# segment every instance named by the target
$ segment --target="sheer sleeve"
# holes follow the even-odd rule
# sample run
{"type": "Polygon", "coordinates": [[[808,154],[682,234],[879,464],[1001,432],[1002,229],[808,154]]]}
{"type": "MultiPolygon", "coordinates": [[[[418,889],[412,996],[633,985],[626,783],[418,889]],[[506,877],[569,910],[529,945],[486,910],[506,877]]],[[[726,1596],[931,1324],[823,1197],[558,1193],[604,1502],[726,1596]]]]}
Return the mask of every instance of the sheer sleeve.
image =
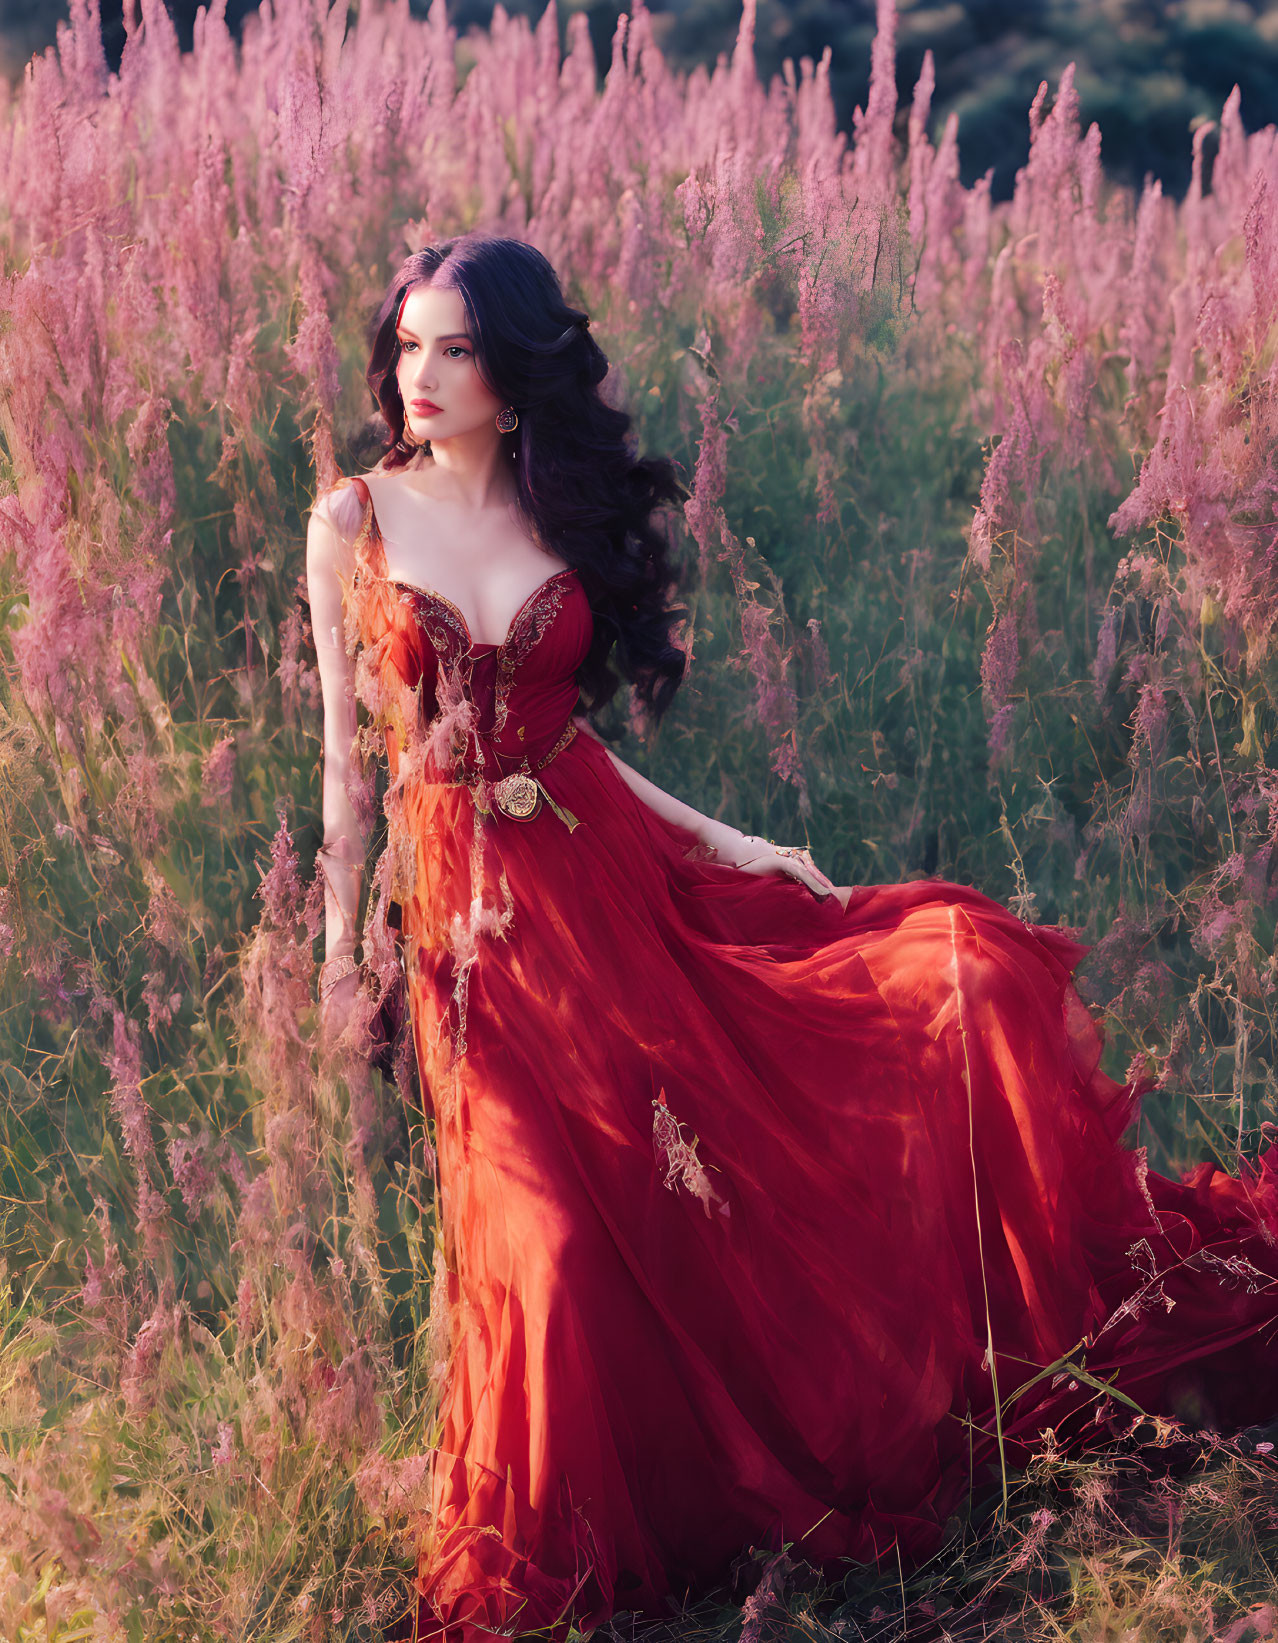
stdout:
{"type": "Polygon", "coordinates": [[[319,497],[309,518],[307,537],[307,577],[311,616],[323,697],[323,817],[324,843],[320,857],[326,880],[326,954],[330,957],[353,949],[357,937],[360,884],[365,844],[348,788],[353,766],[353,749],[358,729],[353,660],[347,654],[344,636],[343,586],[350,584],[355,567],[354,546],[364,515],[357,491],[345,479],[319,497]]]}

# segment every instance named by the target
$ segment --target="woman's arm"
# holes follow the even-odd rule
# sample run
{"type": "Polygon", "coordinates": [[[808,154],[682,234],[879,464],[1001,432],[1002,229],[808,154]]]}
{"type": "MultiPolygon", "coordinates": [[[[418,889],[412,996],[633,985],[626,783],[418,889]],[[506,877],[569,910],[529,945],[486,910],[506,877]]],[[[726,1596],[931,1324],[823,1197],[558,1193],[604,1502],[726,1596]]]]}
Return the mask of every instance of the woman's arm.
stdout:
{"type": "Polygon", "coordinates": [[[354,953],[358,934],[358,911],[365,845],[348,788],[357,723],[353,664],[345,649],[341,578],[349,582],[354,570],[352,549],[337,530],[327,496],[319,500],[309,519],[307,538],[307,575],[311,614],[323,699],[323,814],[324,844],[320,855],[325,877],[325,961],[354,953]]]}
{"type": "Polygon", "coordinates": [[[810,860],[779,854],[776,846],[762,837],[745,835],[729,825],[707,816],[661,789],[618,757],[604,742],[584,715],[577,715],[574,722],[603,746],[614,766],[633,792],[663,819],[690,831],[703,843],[711,848],[717,861],[752,872],[784,871],[797,878],[818,893],[833,893],[837,888],[810,860]]]}
{"type": "Polygon", "coordinates": [[[717,859],[736,865],[738,858],[744,860],[758,854],[758,847],[767,842],[756,838],[749,838],[730,826],[707,816],[661,789],[617,756],[584,716],[578,715],[573,722],[603,746],[617,771],[639,798],[664,819],[693,833],[704,843],[714,848],[717,859]]]}

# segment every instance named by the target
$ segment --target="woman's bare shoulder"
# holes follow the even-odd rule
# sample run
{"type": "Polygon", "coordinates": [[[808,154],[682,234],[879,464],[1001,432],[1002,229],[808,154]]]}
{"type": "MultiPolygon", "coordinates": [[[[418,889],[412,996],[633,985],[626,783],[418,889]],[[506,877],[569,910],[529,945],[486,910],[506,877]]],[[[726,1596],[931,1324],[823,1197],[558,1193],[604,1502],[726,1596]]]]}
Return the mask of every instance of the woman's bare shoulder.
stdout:
{"type": "Polygon", "coordinates": [[[353,476],[343,476],[319,495],[312,509],[312,515],[331,527],[341,540],[348,543],[354,540],[362,525],[364,506],[353,476]]]}

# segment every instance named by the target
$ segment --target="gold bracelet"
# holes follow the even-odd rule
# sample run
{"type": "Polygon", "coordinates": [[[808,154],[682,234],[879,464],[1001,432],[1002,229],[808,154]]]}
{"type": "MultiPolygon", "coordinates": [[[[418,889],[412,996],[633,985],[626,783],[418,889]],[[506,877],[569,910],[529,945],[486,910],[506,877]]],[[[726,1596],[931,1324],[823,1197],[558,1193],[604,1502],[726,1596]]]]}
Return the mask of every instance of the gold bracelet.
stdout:
{"type": "Polygon", "coordinates": [[[359,964],[352,953],[340,955],[327,959],[321,964],[319,974],[319,995],[321,1000],[325,999],[339,981],[359,968],[359,964]]]}

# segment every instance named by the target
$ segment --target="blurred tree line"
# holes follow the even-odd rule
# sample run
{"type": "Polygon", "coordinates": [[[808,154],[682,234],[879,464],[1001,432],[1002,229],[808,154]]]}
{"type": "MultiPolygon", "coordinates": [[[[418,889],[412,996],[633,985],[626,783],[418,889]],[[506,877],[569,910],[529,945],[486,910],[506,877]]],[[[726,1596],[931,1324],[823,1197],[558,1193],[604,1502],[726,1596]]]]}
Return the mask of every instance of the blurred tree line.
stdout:
{"type": "MultiPolygon", "coordinates": [[[[963,182],[969,184],[992,166],[995,197],[1005,198],[1028,149],[1027,110],[1042,79],[1054,84],[1065,64],[1075,60],[1083,121],[1100,124],[1106,170],[1113,178],[1136,185],[1150,172],[1177,198],[1188,186],[1192,127],[1216,116],[1235,82],[1241,89],[1243,122],[1249,131],[1278,121],[1278,0],[899,0],[898,81],[903,104],[907,104],[926,49],[933,50],[937,82],[932,125],[938,132],[950,110],[958,111],[963,182]]],[[[853,108],[866,98],[874,0],[759,0],[756,52],[761,75],[768,81],[787,57],[818,59],[827,44],[831,49],[831,80],[840,129],[850,129],[853,108]]],[[[740,0],[649,0],[659,40],[671,66],[686,70],[731,51],[740,16],[740,0]]],[[[67,0],[0,0],[0,58],[12,78],[32,52],[50,44],[67,0]]],[[[615,21],[631,0],[558,0],[561,35],[572,10],[586,11],[601,75],[607,67],[615,21]]],[[[460,35],[489,24],[495,0],[449,0],[449,14],[460,35]]],[[[124,38],[121,0],[102,0],[103,29],[109,60],[117,65],[124,38]]],[[[198,0],[165,0],[188,47],[198,0]]],[[[539,19],[547,0],[505,0],[507,12],[539,19]]],[[[227,21],[237,33],[256,0],[227,0],[227,21]]],[[[425,14],[430,0],[410,0],[414,11],[425,14]]]]}

